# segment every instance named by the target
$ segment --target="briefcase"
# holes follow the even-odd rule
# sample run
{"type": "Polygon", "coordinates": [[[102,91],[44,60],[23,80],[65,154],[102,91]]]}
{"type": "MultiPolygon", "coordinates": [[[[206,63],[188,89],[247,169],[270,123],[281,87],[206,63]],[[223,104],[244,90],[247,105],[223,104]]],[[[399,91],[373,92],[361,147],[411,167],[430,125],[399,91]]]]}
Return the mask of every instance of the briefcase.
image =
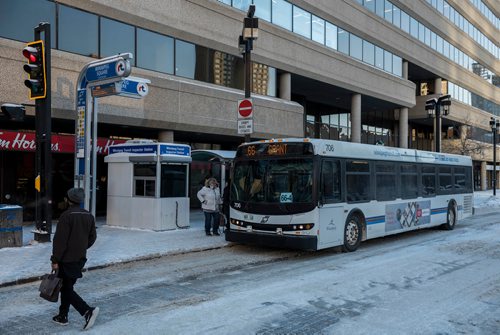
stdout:
{"type": "Polygon", "coordinates": [[[62,279],[57,277],[59,271],[53,271],[49,274],[45,274],[42,279],[39,289],[40,293],[40,297],[48,301],[53,302],[57,302],[59,297],[59,293],[62,285],[62,279]]]}

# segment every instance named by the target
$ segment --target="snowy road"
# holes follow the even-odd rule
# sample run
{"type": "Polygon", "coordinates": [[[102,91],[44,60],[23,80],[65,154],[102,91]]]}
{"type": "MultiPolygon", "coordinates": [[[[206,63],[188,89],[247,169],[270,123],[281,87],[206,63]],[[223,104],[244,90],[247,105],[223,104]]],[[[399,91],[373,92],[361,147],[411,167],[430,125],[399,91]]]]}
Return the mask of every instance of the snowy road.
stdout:
{"type": "MultiPolygon", "coordinates": [[[[87,333],[101,334],[385,334],[500,334],[500,218],[495,213],[462,220],[454,231],[426,230],[364,242],[357,252],[341,253],[337,249],[311,253],[238,246],[204,252],[165,257],[149,261],[116,266],[86,273],[76,287],[85,299],[101,308],[101,313],[93,329],[87,333]]],[[[79,333],[84,321],[73,309],[70,313],[70,325],[63,327],[49,321],[58,307],[37,297],[37,283],[0,288],[0,334],[52,333],[56,332],[79,333]]]]}

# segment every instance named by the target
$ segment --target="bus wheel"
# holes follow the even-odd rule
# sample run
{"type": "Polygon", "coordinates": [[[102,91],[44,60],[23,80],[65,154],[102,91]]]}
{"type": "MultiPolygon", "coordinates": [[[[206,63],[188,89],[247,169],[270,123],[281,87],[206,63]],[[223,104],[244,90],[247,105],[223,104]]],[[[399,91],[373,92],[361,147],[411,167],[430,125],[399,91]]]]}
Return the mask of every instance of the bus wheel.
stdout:
{"type": "Polygon", "coordinates": [[[361,221],[358,215],[349,215],[346,221],[345,229],[344,234],[344,239],[343,250],[347,252],[352,252],[356,250],[359,246],[361,242],[362,234],[362,228],[361,221]]]}
{"type": "Polygon", "coordinates": [[[453,230],[455,226],[457,220],[456,215],[455,205],[449,205],[448,208],[447,212],[446,223],[441,226],[446,230],[453,230]]]}

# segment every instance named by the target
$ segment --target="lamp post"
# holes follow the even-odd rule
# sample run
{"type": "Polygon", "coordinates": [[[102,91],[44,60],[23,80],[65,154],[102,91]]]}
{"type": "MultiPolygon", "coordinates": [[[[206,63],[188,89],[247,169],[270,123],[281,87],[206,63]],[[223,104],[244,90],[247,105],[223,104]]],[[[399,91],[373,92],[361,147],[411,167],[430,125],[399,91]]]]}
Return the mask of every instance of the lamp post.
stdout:
{"type": "MultiPolygon", "coordinates": [[[[251,4],[248,9],[247,16],[244,18],[243,25],[242,35],[239,36],[239,49],[243,56],[244,65],[245,69],[244,74],[244,84],[245,98],[250,98],[251,96],[252,69],[251,66],[251,50],[253,50],[253,40],[256,40],[258,37],[258,18],[254,18],[255,10],[255,5],[251,4]]],[[[250,142],[250,134],[245,134],[245,142],[250,142]]]]}
{"type": "Polygon", "coordinates": [[[434,134],[435,132],[435,152],[441,152],[441,115],[448,115],[451,103],[451,95],[445,95],[440,97],[427,100],[426,103],[425,108],[429,117],[434,117],[435,119],[434,134]]]}
{"type": "Polygon", "coordinates": [[[496,196],[496,179],[497,181],[496,174],[496,135],[498,131],[498,127],[500,123],[499,121],[492,117],[491,116],[490,125],[492,130],[493,146],[493,175],[492,179],[493,185],[493,195],[496,196]]]}

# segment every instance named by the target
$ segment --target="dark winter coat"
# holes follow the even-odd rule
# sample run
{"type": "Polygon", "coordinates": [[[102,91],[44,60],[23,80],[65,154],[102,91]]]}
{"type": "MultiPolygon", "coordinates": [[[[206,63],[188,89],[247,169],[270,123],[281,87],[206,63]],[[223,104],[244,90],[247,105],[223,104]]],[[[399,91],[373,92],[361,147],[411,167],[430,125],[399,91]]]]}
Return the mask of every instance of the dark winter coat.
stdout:
{"type": "Polygon", "coordinates": [[[81,277],[81,272],[86,260],[86,252],[94,243],[96,239],[96,233],[95,220],[92,214],[76,205],[63,212],[59,219],[53,241],[53,250],[51,259],[52,263],[58,263],[60,267],[60,271],[68,277],[77,278],[81,277]]]}

